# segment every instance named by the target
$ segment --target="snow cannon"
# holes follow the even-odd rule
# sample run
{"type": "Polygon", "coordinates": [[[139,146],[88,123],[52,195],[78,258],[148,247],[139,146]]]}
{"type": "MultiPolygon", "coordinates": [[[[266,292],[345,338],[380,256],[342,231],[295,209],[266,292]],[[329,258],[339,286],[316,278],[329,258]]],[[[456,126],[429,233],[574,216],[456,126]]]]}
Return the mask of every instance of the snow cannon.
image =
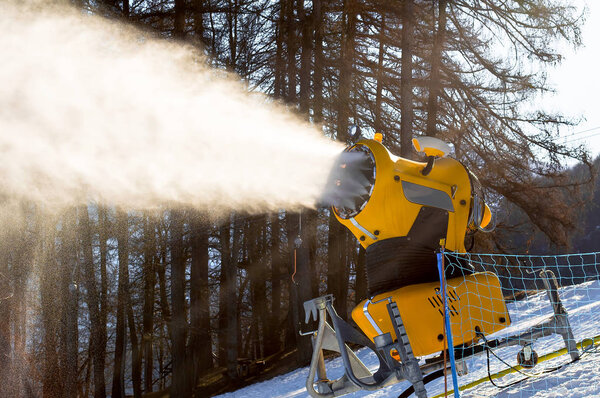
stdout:
{"type": "Polygon", "coordinates": [[[492,213],[483,200],[481,186],[476,176],[458,161],[447,156],[450,150],[449,144],[429,136],[413,139],[413,147],[426,155],[426,162],[419,162],[395,156],[377,140],[364,139],[347,148],[339,158],[329,178],[327,194],[337,220],[351,231],[366,250],[368,293],[372,296],[393,288],[438,280],[436,252],[440,247],[440,241],[445,241],[445,250],[466,253],[465,243],[477,230],[488,231],[493,229],[492,213]]]}
{"type": "MultiPolygon", "coordinates": [[[[359,390],[376,390],[403,380],[411,381],[412,391],[420,398],[428,397],[424,384],[431,379],[443,375],[449,365],[443,353],[457,347],[464,349],[457,354],[459,374],[467,372],[464,358],[484,351],[478,341],[509,326],[511,322],[497,274],[490,272],[475,272],[468,262],[459,266],[444,267],[444,252],[467,253],[466,242],[478,231],[490,231],[494,226],[492,213],[484,201],[482,189],[478,179],[460,162],[448,156],[451,150],[449,145],[430,136],[413,139],[414,149],[425,156],[425,162],[415,161],[392,155],[382,143],[380,134],[373,139],[362,139],[341,154],[330,175],[325,196],[339,222],[348,228],[366,250],[365,275],[356,276],[366,278],[369,298],[358,304],[352,312],[352,318],[360,331],[340,317],[333,306],[334,296],[328,295],[304,302],[307,323],[312,318],[319,321],[317,330],[307,333],[313,336],[313,354],[306,387],[311,397],[335,397],[359,390]],[[341,378],[332,381],[328,379],[323,358],[323,350],[337,351],[341,355],[345,372],[341,378]],[[348,345],[367,347],[374,351],[379,361],[379,368],[374,372],[368,369],[348,345]],[[418,358],[437,355],[420,363],[418,358]],[[466,355],[464,347],[474,347],[466,355]]],[[[558,313],[544,333],[566,333],[565,318],[558,313]]],[[[530,348],[525,353],[523,364],[533,360],[530,348]]],[[[517,340],[507,340],[497,345],[515,345],[517,340]]],[[[571,346],[569,352],[576,356],[576,350],[571,346]]]]}
{"type": "MultiPolygon", "coordinates": [[[[450,151],[449,145],[431,136],[413,139],[414,150],[425,154],[426,162],[418,162],[392,155],[378,140],[363,140],[349,147],[339,159],[332,173],[333,199],[332,209],[337,219],[352,232],[366,250],[366,279],[369,299],[362,302],[352,312],[352,318],[362,331],[373,342],[382,333],[390,333],[392,340],[398,339],[385,305],[388,298],[396,302],[415,356],[423,356],[444,350],[443,311],[439,297],[439,277],[437,255],[442,243],[447,251],[466,252],[465,241],[478,230],[489,231],[493,225],[491,211],[483,200],[481,187],[476,177],[461,162],[446,156],[450,151]]],[[[498,278],[492,273],[465,275],[467,267],[448,267],[445,274],[451,287],[448,292],[452,300],[453,325],[458,345],[476,340],[476,329],[488,335],[504,328],[510,323],[498,278]],[[479,307],[460,308],[478,296],[485,310],[479,307]],[[486,292],[482,294],[477,287],[483,285],[487,286],[486,292]]]]}

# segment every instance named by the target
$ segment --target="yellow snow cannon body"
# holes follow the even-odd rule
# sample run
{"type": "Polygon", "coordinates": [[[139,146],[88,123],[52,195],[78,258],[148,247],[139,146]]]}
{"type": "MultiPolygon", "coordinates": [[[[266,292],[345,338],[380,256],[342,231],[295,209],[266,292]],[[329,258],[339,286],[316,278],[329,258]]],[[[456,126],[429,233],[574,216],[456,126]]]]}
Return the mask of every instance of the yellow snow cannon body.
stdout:
{"type": "MultiPolygon", "coordinates": [[[[436,254],[440,247],[440,241],[445,242],[445,250],[466,253],[465,236],[491,225],[491,211],[481,198],[479,182],[459,161],[445,156],[451,148],[440,140],[424,137],[413,141],[414,149],[427,155],[427,162],[419,162],[392,155],[378,140],[365,139],[348,148],[338,162],[335,183],[339,193],[333,203],[333,210],[337,220],[350,230],[366,250],[366,276],[370,300],[363,301],[352,311],[352,318],[370,340],[387,331],[396,339],[385,304],[388,298],[397,303],[415,354],[421,356],[443,350],[443,310],[439,306],[439,277],[436,254]],[[357,196],[356,181],[361,181],[362,189],[357,196]]],[[[464,269],[451,268],[447,273],[451,316],[455,331],[455,345],[475,341],[475,326],[485,334],[492,333],[505,327],[510,323],[497,275],[486,273],[465,276],[464,269]],[[472,304],[474,297],[479,297],[478,302],[483,308],[472,304]]]]}
{"type": "MultiPolygon", "coordinates": [[[[429,159],[427,163],[414,161],[392,155],[381,143],[375,140],[365,139],[346,149],[346,156],[342,156],[338,165],[336,184],[342,191],[345,184],[352,184],[359,178],[368,194],[358,195],[347,195],[343,192],[333,199],[333,208],[336,218],[353,233],[365,249],[375,243],[391,238],[404,237],[411,238],[411,229],[420,227],[438,235],[440,239],[444,236],[446,249],[459,252],[465,252],[465,234],[479,228],[483,229],[490,225],[491,215],[490,208],[481,201],[479,181],[461,163],[454,159],[446,157],[434,158],[445,153],[438,148],[425,148],[429,159]],[[423,221],[435,221],[421,213],[431,211],[427,209],[436,209],[434,213],[447,214],[447,226],[444,231],[440,230],[440,225],[432,225],[428,222],[421,227],[423,221]],[[429,173],[422,173],[429,167],[429,173]]],[[[432,244],[437,247],[440,241],[436,239],[426,243],[432,244]]],[[[420,149],[419,140],[415,138],[414,145],[420,149]]],[[[352,186],[347,191],[352,192],[352,186]]]]}

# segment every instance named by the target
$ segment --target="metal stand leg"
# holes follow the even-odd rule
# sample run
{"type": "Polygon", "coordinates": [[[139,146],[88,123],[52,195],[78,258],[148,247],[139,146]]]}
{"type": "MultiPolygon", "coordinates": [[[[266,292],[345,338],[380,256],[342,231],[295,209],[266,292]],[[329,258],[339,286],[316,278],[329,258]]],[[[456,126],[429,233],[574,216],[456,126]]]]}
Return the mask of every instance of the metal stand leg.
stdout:
{"type": "MultiPolygon", "coordinates": [[[[317,391],[322,394],[326,394],[326,393],[330,392],[327,383],[329,381],[327,377],[324,359],[323,352],[322,348],[318,348],[318,357],[316,362],[317,384],[317,391]]],[[[314,334],[311,339],[312,340],[313,350],[316,345],[317,341],[316,337],[314,334]]]]}
{"type": "MultiPolygon", "coordinates": [[[[537,339],[554,334],[560,335],[563,339],[568,352],[573,361],[579,360],[580,356],[572,330],[568,318],[568,314],[561,301],[558,292],[558,284],[555,275],[552,271],[543,269],[539,272],[545,286],[554,314],[549,320],[533,327],[528,331],[519,335],[509,337],[504,339],[498,340],[496,346],[503,346],[520,345],[524,347],[522,354],[526,355],[531,346],[537,339]]],[[[527,363],[527,359],[524,363],[527,363]]]]}
{"type": "Polygon", "coordinates": [[[394,330],[396,334],[398,343],[397,344],[398,349],[401,360],[404,366],[402,368],[405,374],[405,378],[411,382],[414,388],[415,394],[418,398],[427,398],[427,393],[423,381],[423,374],[418,361],[414,355],[401,317],[396,303],[392,301],[387,304],[389,316],[393,321],[394,330]]]}
{"type": "Polygon", "coordinates": [[[308,377],[306,383],[307,392],[314,398],[330,398],[360,390],[375,390],[401,381],[396,377],[396,373],[390,370],[385,362],[377,352],[380,363],[379,369],[373,374],[348,346],[347,343],[353,343],[376,350],[376,348],[368,338],[353,328],[338,316],[333,306],[333,296],[328,295],[305,302],[306,321],[312,317],[318,319],[318,330],[307,333],[313,335],[313,352],[308,377]],[[323,357],[323,350],[331,350],[341,354],[345,372],[343,376],[336,380],[328,380],[323,357]],[[334,329],[326,321],[326,312],[330,316],[334,329]],[[315,376],[318,377],[315,390],[315,376]]]}
{"type": "Polygon", "coordinates": [[[565,343],[565,345],[573,361],[578,360],[580,356],[577,348],[575,339],[568,318],[568,314],[561,301],[558,292],[558,284],[555,276],[553,272],[549,270],[542,270],[540,273],[547,291],[548,297],[552,305],[554,313],[554,318],[556,322],[556,333],[561,335],[565,343]]]}

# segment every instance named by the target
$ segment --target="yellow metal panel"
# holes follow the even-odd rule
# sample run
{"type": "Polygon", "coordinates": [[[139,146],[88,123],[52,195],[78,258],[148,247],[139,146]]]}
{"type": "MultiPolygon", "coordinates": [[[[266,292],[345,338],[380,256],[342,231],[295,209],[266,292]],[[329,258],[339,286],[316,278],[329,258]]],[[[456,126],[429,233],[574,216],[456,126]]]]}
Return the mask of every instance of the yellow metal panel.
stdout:
{"type": "MultiPolygon", "coordinates": [[[[386,305],[387,301],[376,303],[389,297],[396,302],[415,356],[423,356],[444,350],[443,333],[443,310],[441,297],[439,293],[439,282],[428,283],[408,286],[375,296],[368,308],[369,313],[383,333],[388,332],[396,339],[386,305]]],[[[486,336],[510,325],[510,320],[497,276],[489,271],[448,280],[448,300],[454,345],[458,345],[476,340],[475,330],[477,326],[486,336]]],[[[371,341],[378,333],[367,318],[363,311],[365,300],[352,311],[352,318],[371,341]]]]}
{"type": "MultiPolygon", "coordinates": [[[[454,211],[449,213],[448,228],[446,242],[446,249],[465,253],[464,241],[471,203],[471,187],[468,173],[461,163],[451,158],[443,158],[437,159],[431,172],[426,177],[420,173],[427,164],[393,156],[381,143],[374,140],[360,140],[357,145],[366,145],[372,152],[375,158],[376,176],[372,194],[362,211],[354,217],[356,222],[380,240],[397,237],[406,236],[410,230],[422,206],[408,201],[403,193],[401,180],[435,189],[445,192],[451,197],[454,211]]],[[[342,219],[336,214],[337,219],[353,233],[365,248],[376,241],[364,233],[349,220],[342,219]]]]}

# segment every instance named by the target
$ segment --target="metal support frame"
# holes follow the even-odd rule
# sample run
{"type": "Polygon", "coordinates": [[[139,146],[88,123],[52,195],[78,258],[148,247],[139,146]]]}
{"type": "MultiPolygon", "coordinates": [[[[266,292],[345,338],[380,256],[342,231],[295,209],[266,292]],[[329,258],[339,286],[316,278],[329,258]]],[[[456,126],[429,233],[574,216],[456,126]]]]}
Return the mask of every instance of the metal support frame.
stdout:
{"type": "Polygon", "coordinates": [[[395,332],[399,339],[394,343],[389,333],[382,334],[376,338],[374,344],[363,335],[350,326],[338,316],[333,306],[333,296],[329,295],[304,302],[307,322],[311,317],[318,318],[319,323],[317,330],[313,334],[313,354],[306,383],[307,390],[311,396],[317,398],[334,397],[360,390],[376,390],[406,380],[411,381],[419,398],[426,398],[427,394],[423,382],[423,372],[413,353],[399,312],[396,303],[391,301],[387,304],[388,312],[393,322],[395,332]],[[327,377],[323,359],[323,349],[339,352],[342,358],[345,374],[337,380],[330,381],[327,377]],[[372,374],[347,345],[347,343],[357,343],[370,348],[375,352],[380,362],[378,370],[372,374]],[[392,357],[392,351],[397,351],[401,359],[401,363],[392,357]],[[327,313],[331,319],[333,328],[326,321],[327,313]],[[317,379],[315,389],[315,375],[317,379]]]}
{"type": "Polygon", "coordinates": [[[542,270],[540,273],[546,288],[548,297],[552,305],[554,313],[555,329],[555,333],[560,334],[563,338],[566,348],[573,361],[579,360],[580,355],[577,349],[577,345],[568,318],[568,314],[561,301],[558,292],[558,283],[554,273],[549,270],[542,270]]]}
{"type": "MultiPolygon", "coordinates": [[[[307,392],[314,398],[325,398],[336,397],[360,390],[376,390],[406,380],[410,381],[418,398],[428,398],[423,379],[425,375],[444,368],[444,363],[440,360],[426,363],[420,366],[418,360],[414,355],[396,303],[388,299],[387,309],[397,338],[396,343],[392,339],[390,333],[384,333],[374,338],[375,344],[339,317],[333,306],[333,295],[328,295],[304,302],[307,323],[311,317],[318,321],[318,327],[316,331],[311,332],[313,344],[313,353],[306,385],[307,392]],[[345,374],[337,380],[328,380],[324,363],[323,350],[339,352],[342,358],[345,374]],[[366,367],[349,347],[347,343],[353,343],[368,347],[374,351],[379,361],[379,368],[374,374],[366,367]],[[397,351],[400,357],[400,362],[392,357],[392,351],[397,351]],[[330,317],[333,327],[327,322],[327,314],[330,317]]],[[[543,269],[540,273],[554,312],[553,316],[548,320],[519,335],[490,341],[484,345],[480,344],[467,347],[454,348],[455,357],[458,362],[485,351],[485,347],[496,348],[518,345],[525,346],[530,345],[539,338],[555,334],[561,335],[572,359],[577,360],[579,355],[567,312],[562,304],[558,292],[558,284],[552,271],[543,269]]]]}
{"type": "Polygon", "coordinates": [[[392,301],[387,304],[387,307],[390,318],[394,320],[392,323],[397,339],[396,345],[403,365],[400,368],[403,372],[406,379],[410,381],[414,387],[415,393],[418,398],[427,398],[427,393],[423,381],[423,373],[419,365],[419,362],[414,355],[402,320],[396,303],[392,301]]]}

